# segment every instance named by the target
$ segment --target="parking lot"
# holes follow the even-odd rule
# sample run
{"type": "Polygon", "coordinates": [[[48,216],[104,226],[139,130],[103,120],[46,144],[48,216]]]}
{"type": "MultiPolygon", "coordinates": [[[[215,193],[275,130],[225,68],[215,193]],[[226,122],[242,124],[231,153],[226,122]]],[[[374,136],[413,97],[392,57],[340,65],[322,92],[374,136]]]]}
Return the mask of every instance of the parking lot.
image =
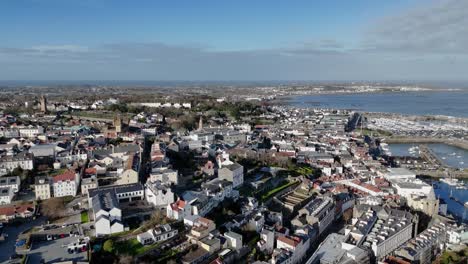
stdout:
{"type": "Polygon", "coordinates": [[[67,246],[78,241],[78,237],[66,237],[55,240],[48,241],[38,242],[33,243],[32,248],[28,255],[30,263],[40,263],[43,259],[45,263],[53,263],[59,261],[87,261],[87,252],[69,253],[67,249],[67,246]]]}

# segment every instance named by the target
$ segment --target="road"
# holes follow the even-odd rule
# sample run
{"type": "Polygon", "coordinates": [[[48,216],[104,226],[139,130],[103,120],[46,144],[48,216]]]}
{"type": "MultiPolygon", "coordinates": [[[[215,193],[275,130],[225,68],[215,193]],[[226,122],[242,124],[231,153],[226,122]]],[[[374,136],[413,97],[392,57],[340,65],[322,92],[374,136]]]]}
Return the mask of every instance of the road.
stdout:
{"type": "Polygon", "coordinates": [[[0,242],[0,262],[8,260],[11,255],[15,253],[15,243],[17,238],[20,233],[25,231],[35,226],[41,225],[45,223],[45,217],[40,217],[34,220],[28,220],[24,223],[18,226],[9,225],[4,228],[4,233],[9,235],[5,242],[0,242]]]}

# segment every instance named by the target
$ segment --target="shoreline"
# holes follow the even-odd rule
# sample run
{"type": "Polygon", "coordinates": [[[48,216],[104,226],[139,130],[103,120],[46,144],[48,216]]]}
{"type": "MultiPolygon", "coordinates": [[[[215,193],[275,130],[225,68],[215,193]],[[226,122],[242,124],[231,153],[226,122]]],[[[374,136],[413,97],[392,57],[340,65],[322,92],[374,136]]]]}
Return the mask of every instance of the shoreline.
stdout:
{"type": "Polygon", "coordinates": [[[325,96],[355,96],[364,95],[368,96],[386,94],[409,94],[407,95],[422,93],[462,93],[463,95],[468,97],[468,91],[462,90],[423,90],[419,91],[389,91],[345,92],[326,92],[299,94],[291,94],[276,96],[276,98],[270,101],[273,104],[280,106],[300,108],[323,109],[332,109],[358,112],[374,116],[378,115],[395,117],[400,116],[413,119],[426,118],[437,120],[452,122],[457,122],[468,123],[468,116],[441,114],[423,114],[391,112],[386,112],[368,111],[354,107],[343,108],[320,106],[320,102],[303,102],[302,105],[298,105],[294,104],[294,98],[306,96],[318,96],[316,97],[325,96]]]}

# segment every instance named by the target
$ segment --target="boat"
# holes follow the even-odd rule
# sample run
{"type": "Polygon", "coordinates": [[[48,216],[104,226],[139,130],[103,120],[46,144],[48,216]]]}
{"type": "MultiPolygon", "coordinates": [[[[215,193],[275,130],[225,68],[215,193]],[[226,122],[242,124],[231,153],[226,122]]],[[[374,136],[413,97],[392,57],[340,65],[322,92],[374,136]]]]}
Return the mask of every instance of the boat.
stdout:
{"type": "Polygon", "coordinates": [[[468,201],[464,203],[464,206],[468,208],[468,201]]]}
{"type": "Polygon", "coordinates": [[[445,158],[447,157],[442,157],[443,160],[447,159],[445,158]]]}
{"type": "Polygon", "coordinates": [[[456,186],[458,183],[459,185],[459,183],[458,179],[450,178],[443,178],[441,179],[440,180],[440,181],[445,183],[451,186],[456,186]]]}

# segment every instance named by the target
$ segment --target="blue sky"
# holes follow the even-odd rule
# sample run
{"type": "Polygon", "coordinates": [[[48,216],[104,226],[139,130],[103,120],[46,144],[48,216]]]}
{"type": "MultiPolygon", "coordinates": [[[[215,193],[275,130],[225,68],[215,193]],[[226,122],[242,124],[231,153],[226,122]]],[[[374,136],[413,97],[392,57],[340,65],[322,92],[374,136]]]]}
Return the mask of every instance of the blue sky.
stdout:
{"type": "Polygon", "coordinates": [[[466,78],[464,68],[468,67],[467,53],[468,49],[468,1],[442,0],[406,0],[378,1],[372,0],[334,1],[119,1],[94,0],[5,0],[0,2],[0,80],[279,80],[460,80],[466,78]]]}

